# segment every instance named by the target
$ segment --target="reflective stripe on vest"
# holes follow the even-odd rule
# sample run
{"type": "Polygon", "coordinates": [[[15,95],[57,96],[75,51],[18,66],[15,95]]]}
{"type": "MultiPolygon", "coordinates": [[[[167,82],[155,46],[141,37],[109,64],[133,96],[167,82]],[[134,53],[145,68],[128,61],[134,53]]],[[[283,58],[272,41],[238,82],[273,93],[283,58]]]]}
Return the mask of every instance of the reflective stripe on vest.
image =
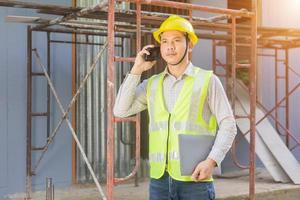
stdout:
{"type": "Polygon", "coordinates": [[[211,116],[208,123],[203,118],[203,108],[207,95],[208,87],[212,72],[193,67],[194,76],[185,76],[183,86],[176,100],[172,113],[168,112],[165,106],[163,91],[163,86],[164,74],[162,73],[151,77],[147,83],[147,96],[149,119],[149,150],[150,176],[153,178],[160,178],[164,173],[166,166],[166,160],[168,160],[167,169],[171,177],[177,180],[188,181],[192,180],[190,176],[181,176],[180,171],[180,163],[178,147],[178,134],[215,134],[217,125],[215,117],[211,116]],[[167,151],[167,140],[169,145],[167,151]],[[164,158],[168,154],[168,159],[164,158]]]}
{"type": "MultiPolygon", "coordinates": [[[[163,162],[165,158],[163,157],[166,156],[162,153],[153,153],[149,154],[149,162],[163,162]]],[[[179,160],[179,153],[175,151],[171,152],[169,152],[169,160],[179,160]]]]}

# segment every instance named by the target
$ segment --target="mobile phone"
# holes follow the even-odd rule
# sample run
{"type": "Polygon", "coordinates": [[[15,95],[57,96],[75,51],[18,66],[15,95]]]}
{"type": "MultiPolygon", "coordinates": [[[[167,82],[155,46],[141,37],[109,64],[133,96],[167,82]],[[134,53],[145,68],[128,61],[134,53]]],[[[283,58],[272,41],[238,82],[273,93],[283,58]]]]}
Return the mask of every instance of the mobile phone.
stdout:
{"type": "Polygon", "coordinates": [[[145,50],[148,50],[150,54],[151,55],[144,54],[144,60],[147,61],[152,61],[156,60],[160,58],[160,46],[156,46],[154,47],[150,47],[145,50]]]}

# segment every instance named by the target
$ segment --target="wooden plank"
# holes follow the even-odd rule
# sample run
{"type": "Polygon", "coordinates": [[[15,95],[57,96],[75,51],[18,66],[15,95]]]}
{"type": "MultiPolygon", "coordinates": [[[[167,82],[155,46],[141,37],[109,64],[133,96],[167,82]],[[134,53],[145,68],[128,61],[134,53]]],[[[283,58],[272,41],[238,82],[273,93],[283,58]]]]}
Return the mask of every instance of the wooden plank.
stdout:
{"type": "Polygon", "coordinates": [[[80,10],[82,9],[77,7],[77,8],[66,6],[50,4],[45,4],[33,2],[28,2],[9,0],[11,1],[4,0],[0,0],[0,6],[9,7],[21,8],[34,9],[54,10],[62,10],[70,12],[75,12],[80,10]]]}
{"type": "Polygon", "coordinates": [[[45,23],[49,21],[48,19],[43,19],[39,17],[22,16],[8,15],[10,16],[6,16],[5,19],[6,22],[24,23],[38,24],[45,23]]]}

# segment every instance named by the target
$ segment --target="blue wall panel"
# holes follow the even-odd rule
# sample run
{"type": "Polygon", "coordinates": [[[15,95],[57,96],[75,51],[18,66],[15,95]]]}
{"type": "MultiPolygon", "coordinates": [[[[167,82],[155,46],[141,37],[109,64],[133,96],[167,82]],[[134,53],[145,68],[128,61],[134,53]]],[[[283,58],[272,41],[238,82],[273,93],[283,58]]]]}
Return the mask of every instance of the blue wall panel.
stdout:
{"type": "MultiPolygon", "coordinates": [[[[7,174],[7,123],[7,70],[6,65],[7,67],[6,56],[6,49],[4,48],[0,48],[0,190],[6,187],[7,178],[6,174],[7,174]]],[[[4,24],[3,20],[0,20],[0,42],[1,46],[5,45],[6,37],[6,33],[3,28],[4,24]]],[[[0,16],[3,16],[7,14],[7,10],[0,9],[0,16]]]]}
{"type": "MultiPolygon", "coordinates": [[[[23,50],[26,49],[26,34],[22,31],[27,27],[23,24],[8,23],[10,24],[6,24],[7,37],[6,41],[7,57],[7,95],[8,103],[7,107],[8,111],[8,119],[7,123],[8,131],[7,145],[8,143],[7,153],[8,157],[7,158],[8,171],[7,172],[8,180],[7,184],[8,188],[8,192],[21,191],[24,189],[25,175],[24,173],[25,169],[26,150],[25,152],[26,132],[26,61],[26,52],[23,50]]],[[[17,9],[8,9],[8,15],[12,15],[16,13],[17,9]]]]}
{"type": "MultiPolygon", "coordinates": [[[[25,24],[8,23],[4,21],[5,16],[10,15],[38,16],[31,10],[0,7],[0,94],[0,200],[4,199],[4,196],[15,193],[25,192],[26,164],[26,131],[27,95],[26,91],[27,77],[27,66],[26,62],[27,58],[26,48],[27,42],[27,29],[25,24]]],[[[71,134],[65,123],[62,125],[53,144],[50,147],[40,166],[37,171],[37,175],[33,179],[34,189],[45,189],[45,177],[52,177],[56,187],[67,186],[71,184],[71,134]]],[[[52,45],[52,77],[61,99],[65,107],[71,98],[72,81],[71,76],[71,45],[52,45]]],[[[45,111],[46,106],[45,102],[46,98],[46,81],[41,79],[34,81],[35,85],[33,89],[36,91],[34,94],[33,108],[41,112],[45,111]]],[[[46,119],[38,118],[41,120],[34,120],[33,127],[33,143],[40,146],[45,144],[46,126],[46,119]]],[[[33,47],[37,48],[41,55],[43,64],[46,64],[46,33],[34,33],[33,42],[33,47]]],[[[61,114],[52,95],[51,124],[52,129],[56,126],[61,114]]],[[[67,0],[61,1],[39,1],[39,3],[70,5],[71,1],[67,0]]],[[[57,35],[53,34],[51,39],[71,39],[71,35],[57,35]]],[[[36,161],[37,153],[34,154],[33,162],[36,161]]],[[[34,69],[39,69],[37,65],[34,69]]],[[[34,60],[33,65],[37,64],[34,60]]]]}

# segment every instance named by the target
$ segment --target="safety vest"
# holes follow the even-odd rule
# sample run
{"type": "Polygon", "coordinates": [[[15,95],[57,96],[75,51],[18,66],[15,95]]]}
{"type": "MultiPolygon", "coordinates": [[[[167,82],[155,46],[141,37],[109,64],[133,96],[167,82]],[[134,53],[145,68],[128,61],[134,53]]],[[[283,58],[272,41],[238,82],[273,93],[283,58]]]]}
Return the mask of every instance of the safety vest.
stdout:
{"type": "MultiPolygon", "coordinates": [[[[215,136],[217,125],[215,116],[212,116],[207,123],[203,118],[203,108],[207,95],[209,82],[212,75],[212,71],[203,70],[197,67],[193,67],[193,72],[194,76],[185,76],[183,86],[171,113],[168,112],[165,106],[163,92],[164,73],[157,74],[148,79],[147,84],[147,98],[149,118],[149,151],[150,177],[157,179],[163,175],[166,169],[173,179],[183,181],[192,181],[191,176],[181,176],[180,169],[180,163],[178,145],[178,134],[191,134],[195,135],[202,134],[211,134],[215,136]]],[[[205,180],[206,181],[210,181],[213,179],[205,180]]]]}

